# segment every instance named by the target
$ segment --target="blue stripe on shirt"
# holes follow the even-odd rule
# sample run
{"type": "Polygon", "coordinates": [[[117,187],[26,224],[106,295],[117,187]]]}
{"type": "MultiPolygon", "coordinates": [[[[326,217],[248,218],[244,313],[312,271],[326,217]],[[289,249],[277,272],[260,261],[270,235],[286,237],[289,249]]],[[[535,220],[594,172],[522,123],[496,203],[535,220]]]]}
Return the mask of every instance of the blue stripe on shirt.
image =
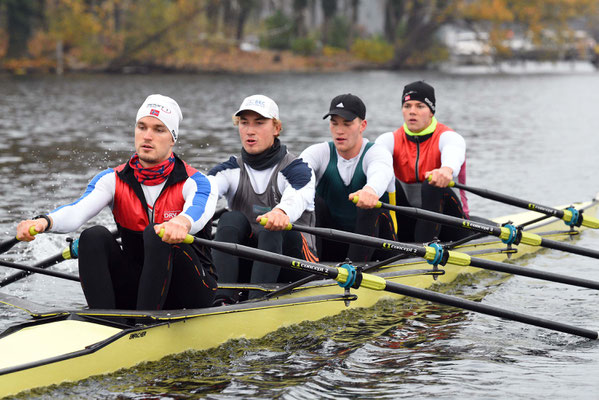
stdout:
{"type": "Polygon", "coordinates": [[[288,166],[280,171],[289,183],[295,190],[299,190],[305,186],[310,182],[311,176],[311,170],[308,164],[299,158],[292,161],[288,166]]]}
{"type": "Polygon", "coordinates": [[[57,211],[65,207],[68,207],[76,204],[83,200],[87,196],[96,188],[96,185],[99,180],[106,175],[114,172],[114,168],[109,168],[97,174],[89,183],[85,191],[80,198],[70,204],[64,205],[58,208],[51,212],[52,213],[57,211]]]}
{"type": "Polygon", "coordinates": [[[197,189],[193,199],[192,205],[184,212],[192,218],[194,222],[199,220],[203,215],[205,211],[208,198],[211,192],[211,184],[208,178],[203,174],[199,172],[195,172],[190,178],[197,184],[197,189]]]}

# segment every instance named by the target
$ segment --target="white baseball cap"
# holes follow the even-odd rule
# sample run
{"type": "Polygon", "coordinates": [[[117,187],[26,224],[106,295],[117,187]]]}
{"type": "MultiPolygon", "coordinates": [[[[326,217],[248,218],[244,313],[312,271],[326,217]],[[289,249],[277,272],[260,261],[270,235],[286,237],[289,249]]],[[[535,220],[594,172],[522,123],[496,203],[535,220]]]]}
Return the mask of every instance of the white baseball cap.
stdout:
{"type": "Polygon", "coordinates": [[[270,98],[266,96],[257,94],[259,95],[253,95],[245,98],[242,103],[239,109],[235,114],[235,116],[239,116],[241,112],[248,110],[254,111],[255,112],[266,118],[272,119],[273,118],[279,119],[279,109],[276,103],[270,98]]]}
{"type": "Polygon", "coordinates": [[[152,94],[147,97],[137,113],[136,120],[136,124],[142,117],[151,116],[157,118],[167,127],[171,133],[174,141],[176,142],[178,138],[179,126],[180,121],[183,119],[181,110],[176,101],[169,97],[158,94],[152,94]]]}

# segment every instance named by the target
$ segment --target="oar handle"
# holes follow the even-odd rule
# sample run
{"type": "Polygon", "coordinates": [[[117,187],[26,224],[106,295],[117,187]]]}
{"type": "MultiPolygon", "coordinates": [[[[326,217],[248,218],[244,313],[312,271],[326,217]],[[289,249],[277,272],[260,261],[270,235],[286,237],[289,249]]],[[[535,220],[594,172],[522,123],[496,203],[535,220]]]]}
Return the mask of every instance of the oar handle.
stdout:
{"type": "MultiPolygon", "coordinates": [[[[452,179],[447,185],[447,187],[454,187],[455,185],[455,183],[452,179]]],[[[433,175],[430,175],[425,179],[429,182],[431,182],[433,177],[431,176],[433,175]]]]}
{"type": "MultiPolygon", "coordinates": [[[[356,195],[352,198],[352,202],[355,204],[357,204],[359,200],[359,196],[357,195],[356,195]]],[[[380,201],[373,207],[376,208],[381,208],[382,204],[380,201]]]]}
{"type": "MultiPolygon", "coordinates": [[[[192,244],[194,241],[194,237],[193,235],[187,234],[184,240],[183,239],[183,243],[188,244],[192,244]]],[[[163,228],[159,231],[158,236],[162,238],[164,235],[164,228],[163,228]]]]}
{"type": "MultiPolygon", "coordinates": [[[[267,224],[268,220],[269,219],[264,217],[259,221],[260,225],[265,226],[267,224]]],[[[290,222],[285,228],[286,231],[290,230],[294,227],[293,226],[290,222]]]]}

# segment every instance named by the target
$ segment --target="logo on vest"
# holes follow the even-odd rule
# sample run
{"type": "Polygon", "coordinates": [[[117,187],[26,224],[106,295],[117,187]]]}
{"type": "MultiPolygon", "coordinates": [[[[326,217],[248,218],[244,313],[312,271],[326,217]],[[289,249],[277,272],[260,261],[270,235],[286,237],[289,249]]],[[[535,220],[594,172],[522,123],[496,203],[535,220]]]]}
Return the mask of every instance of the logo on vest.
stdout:
{"type": "Polygon", "coordinates": [[[177,210],[179,211],[165,211],[163,215],[164,221],[168,221],[178,215],[181,211],[182,210],[177,210]]]}

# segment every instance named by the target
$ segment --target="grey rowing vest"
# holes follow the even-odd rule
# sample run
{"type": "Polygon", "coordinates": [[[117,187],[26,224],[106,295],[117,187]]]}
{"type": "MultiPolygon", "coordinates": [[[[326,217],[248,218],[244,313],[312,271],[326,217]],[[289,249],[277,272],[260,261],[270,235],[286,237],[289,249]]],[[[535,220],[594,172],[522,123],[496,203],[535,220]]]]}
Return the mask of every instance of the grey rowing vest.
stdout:
{"type": "MultiPolygon", "coordinates": [[[[237,190],[229,207],[233,210],[242,212],[248,219],[251,224],[253,233],[256,234],[258,230],[264,229],[259,223],[255,222],[257,216],[261,215],[270,211],[280,202],[282,196],[278,188],[278,173],[286,167],[298,157],[288,152],[274,170],[271,176],[265,191],[260,194],[255,193],[250,181],[245,165],[240,157],[237,159],[240,170],[239,182],[237,190]]],[[[315,222],[315,216],[314,211],[305,210],[300,217],[295,223],[307,226],[314,226],[315,222]]],[[[303,235],[311,249],[315,248],[313,235],[303,235]]]]}

